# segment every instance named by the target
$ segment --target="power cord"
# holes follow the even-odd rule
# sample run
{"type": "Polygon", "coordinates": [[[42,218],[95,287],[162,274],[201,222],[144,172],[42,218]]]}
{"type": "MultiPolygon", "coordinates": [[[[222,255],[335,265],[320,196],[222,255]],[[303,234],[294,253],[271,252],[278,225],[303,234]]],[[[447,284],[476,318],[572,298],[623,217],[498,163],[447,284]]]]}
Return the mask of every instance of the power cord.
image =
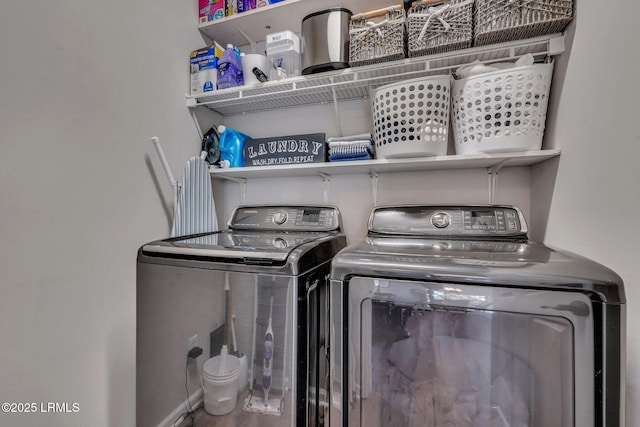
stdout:
{"type": "Polygon", "coordinates": [[[173,425],[175,427],[178,421],[183,421],[187,417],[191,417],[191,422],[187,427],[195,427],[195,416],[193,407],[190,401],[188,385],[188,373],[189,359],[194,359],[202,354],[202,349],[199,347],[194,347],[188,352],[186,360],[185,371],[185,383],[186,399],[189,409],[189,410],[179,415],[174,422],[173,425]]]}

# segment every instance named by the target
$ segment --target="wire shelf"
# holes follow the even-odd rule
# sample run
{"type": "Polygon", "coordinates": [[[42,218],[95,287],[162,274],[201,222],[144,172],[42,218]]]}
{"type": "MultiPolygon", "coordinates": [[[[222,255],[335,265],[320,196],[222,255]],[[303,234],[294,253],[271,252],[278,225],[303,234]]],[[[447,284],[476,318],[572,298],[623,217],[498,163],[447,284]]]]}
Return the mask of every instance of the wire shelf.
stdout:
{"type": "Polygon", "coordinates": [[[377,64],[368,65],[312,75],[294,77],[247,87],[242,86],[187,97],[187,106],[191,108],[205,106],[225,116],[322,103],[334,102],[334,93],[337,101],[364,98],[368,97],[371,90],[383,85],[403,80],[438,74],[447,74],[464,65],[477,61],[484,63],[503,61],[513,61],[530,52],[537,60],[560,54],[564,51],[564,37],[561,33],[534,38],[447,52],[377,64]]]}

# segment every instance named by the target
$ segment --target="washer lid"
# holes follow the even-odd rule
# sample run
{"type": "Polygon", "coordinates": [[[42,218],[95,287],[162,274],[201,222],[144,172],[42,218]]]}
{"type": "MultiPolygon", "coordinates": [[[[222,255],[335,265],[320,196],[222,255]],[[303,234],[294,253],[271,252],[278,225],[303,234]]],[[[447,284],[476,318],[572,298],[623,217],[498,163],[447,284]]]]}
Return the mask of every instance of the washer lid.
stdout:
{"type": "Polygon", "coordinates": [[[596,262],[567,251],[556,250],[536,242],[511,240],[434,239],[400,236],[370,236],[349,246],[336,255],[332,261],[332,280],[348,281],[350,277],[359,276],[395,279],[422,280],[455,283],[480,284],[490,286],[497,286],[565,290],[598,294],[601,300],[612,303],[625,303],[625,294],[622,280],[615,272],[596,262]]]}
{"type": "Polygon", "coordinates": [[[172,254],[187,257],[226,259],[235,261],[256,262],[284,262],[292,251],[301,245],[329,235],[325,232],[307,232],[297,233],[246,231],[221,231],[202,235],[187,236],[153,242],[142,247],[143,252],[149,254],[172,254]]]}

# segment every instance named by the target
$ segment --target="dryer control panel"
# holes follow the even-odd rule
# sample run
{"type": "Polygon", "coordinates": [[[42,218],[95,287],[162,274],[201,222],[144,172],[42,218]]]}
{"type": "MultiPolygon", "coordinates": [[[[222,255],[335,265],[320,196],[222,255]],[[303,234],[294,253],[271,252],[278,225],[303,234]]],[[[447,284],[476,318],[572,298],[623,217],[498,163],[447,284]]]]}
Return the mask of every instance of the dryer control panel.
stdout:
{"type": "Polygon", "coordinates": [[[228,225],[230,229],[241,230],[269,230],[292,231],[340,231],[340,216],[337,208],[328,206],[241,206],[235,210],[228,225]]]}
{"type": "Polygon", "coordinates": [[[408,206],[393,206],[376,208],[372,211],[369,223],[369,232],[377,234],[410,235],[427,237],[431,236],[466,237],[525,237],[528,230],[523,215],[517,207],[500,205],[471,205],[457,206],[412,205],[408,206]]]}

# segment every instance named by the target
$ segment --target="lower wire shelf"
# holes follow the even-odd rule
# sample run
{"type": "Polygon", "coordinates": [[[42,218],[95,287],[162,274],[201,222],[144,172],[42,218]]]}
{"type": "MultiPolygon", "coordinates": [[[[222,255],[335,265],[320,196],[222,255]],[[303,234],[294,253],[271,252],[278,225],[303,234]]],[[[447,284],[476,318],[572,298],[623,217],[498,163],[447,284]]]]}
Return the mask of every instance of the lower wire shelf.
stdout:
{"type": "Polygon", "coordinates": [[[404,172],[415,172],[437,170],[462,169],[503,167],[528,166],[543,162],[560,155],[560,149],[550,149],[533,151],[505,153],[462,155],[452,155],[429,157],[393,159],[380,159],[357,161],[294,164],[277,166],[258,166],[226,169],[211,167],[210,171],[212,178],[235,180],[239,179],[314,176],[328,176],[362,174],[404,172]]]}

